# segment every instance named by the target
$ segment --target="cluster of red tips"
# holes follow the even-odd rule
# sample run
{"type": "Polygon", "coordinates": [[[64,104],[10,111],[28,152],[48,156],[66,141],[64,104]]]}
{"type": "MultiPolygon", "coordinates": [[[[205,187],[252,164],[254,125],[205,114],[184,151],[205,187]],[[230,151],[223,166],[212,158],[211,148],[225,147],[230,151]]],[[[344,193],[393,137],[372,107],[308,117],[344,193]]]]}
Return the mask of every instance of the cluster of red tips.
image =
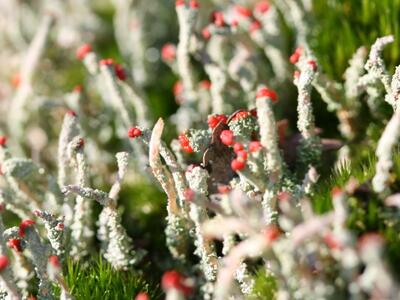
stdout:
{"type": "Polygon", "coordinates": [[[184,135],[183,133],[178,136],[178,139],[183,150],[187,153],[191,153],[193,152],[193,148],[191,147],[190,142],[188,138],[185,134],[184,135]]]}
{"type": "Polygon", "coordinates": [[[218,192],[221,194],[226,194],[230,192],[231,188],[229,185],[218,185],[218,192]]]}
{"type": "Polygon", "coordinates": [[[34,225],[35,223],[35,221],[31,220],[27,219],[29,220],[25,220],[20,223],[19,228],[19,236],[21,237],[25,236],[25,230],[30,227],[34,225]]]}
{"type": "Polygon", "coordinates": [[[211,86],[211,82],[208,80],[202,80],[200,83],[200,87],[207,90],[210,90],[211,86]]]}
{"type": "Polygon", "coordinates": [[[234,136],[232,131],[230,130],[223,130],[220,135],[221,142],[226,145],[229,146],[233,145],[234,141],[234,136]]]}
{"type": "Polygon", "coordinates": [[[135,298],[135,300],[150,300],[150,299],[147,293],[145,292],[141,292],[137,294],[135,298]]]}
{"type": "Polygon", "coordinates": [[[306,63],[312,67],[313,71],[317,71],[318,67],[316,62],[314,60],[310,60],[306,63]]]}
{"type": "Polygon", "coordinates": [[[13,75],[11,79],[11,83],[14,88],[18,88],[20,86],[21,82],[21,77],[20,73],[17,73],[13,75]]]}
{"type": "Polygon", "coordinates": [[[265,97],[269,98],[273,101],[271,102],[276,102],[278,100],[276,92],[268,88],[264,87],[264,88],[259,89],[256,94],[256,97],[257,99],[265,97]]]}
{"type": "Polygon", "coordinates": [[[92,52],[92,46],[89,44],[85,44],[81,46],[76,50],[76,56],[79,60],[83,60],[88,53],[92,52]]]}
{"type": "Polygon", "coordinates": [[[241,111],[237,112],[232,118],[231,121],[238,121],[238,120],[246,118],[253,115],[250,111],[241,111]]]}
{"type": "Polygon", "coordinates": [[[137,127],[131,127],[128,131],[128,136],[133,139],[141,136],[142,135],[142,131],[137,127]]]}
{"type": "Polygon", "coordinates": [[[196,0],[191,0],[189,4],[190,7],[194,9],[198,9],[200,6],[198,1],[196,0]]]}
{"type": "Polygon", "coordinates": [[[262,27],[260,22],[256,20],[255,20],[250,24],[249,29],[249,30],[251,33],[257,31],[262,27]]]}
{"type": "Polygon", "coordinates": [[[5,146],[7,141],[7,137],[5,136],[0,136],[0,146],[5,146]]]}
{"type": "Polygon", "coordinates": [[[339,241],[333,234],[329,233],[323,236],[323,239],[325,243],[329,248],[333,250],[334,249],[340,249],[341,247],[341,243],[339,241]]]}
{"type": "Polygon", "coordinates": [[[268,1],[261,1],[256,4],[255,9],[258,13],[264,14],[264,13],[268,12],[268,11],[270,7],[270,5],[268,1]]]}
{"type": "Polygon", "coordinates": [[[127,76],[123,67],[119,64],[115,64],[114,66],[114,70],[115,74],[121,81],[125,81],[127,77],[127,76]]]}
{"type": "Polygon", "coordinates": [[[225,124],[226,124],[227,120],[227,117],[224,115],[220,114],[216,114],[209,117],[207,121],[208,125],[211,129],[213,129],[221,122],[225,124]]]}
{"type": "Polygon", "coordinates": [[[48,260],[50,264],[51,265],[56,268],[61,268],[61,266],[58,256],[54,255],[50,256],[48,260]]]}
{"type": "Polygon", "coordinates": [[[168,43],[164,45],[161,50],[161,55],[162,59],[166,62],[172,62],[175,60],[176,56],[176,49],[175,45],[171,44],[172,43],[168,43]]]}
{"type": "Polygon", "coordinates": [[[248,8],[238,5],[235,6],[235,11],[239,16],[243,17],[248,18],[252,17],[252,12],[248,8]]]}
{"type": "Polygon", "coordinates": [[[13,249],[18,252],[22,252],[21,242],[20,239],[12,238],[8,240],[7,245],[9,247],[13,249]]]}
{"type": "Polygon", "coordinates": [[[271,243],[277,239],[278,239],[281,233],[279,229],[276,225],[269,225],[268,227],[264,229],[264,236],[269,244],[270,243],[271,243]]]}
{"type": "Polygon", "coordinates": [[[165,291],[172,289],[174,289],[178,290],[187,296],[192,292],[192,288],[185,283],[185,278],[178,272],[174,270],[172,270],[164,273],[162,277],[161,283],[162,287],[165,291]]]}
{"type": "Polygon", "coordinates": [[[292,64],[296,64],[299,60],[302,53],[302,47],[298,47],[290,57],[289,59],[292,64]]]}
{"type": "Polygon", "coordinates": [[[195,192],[191,189],[189,188],[184,191],[184,196],[185,200],[189,201],[189,202],[193,200],[195,197],[195,192]]]}
{"type": "Polygon", "coordinates": [[[218,27],[222,27],[226,25],[224,20],[224,16],[222,12],[218,11],[216,11],[212,13],[211,19],[215,26],[216,25],[218,27]]]}
{"type": "Polygon", "coordinates": [[[247,159],[248,157],[248,153],[245,149],[244,151],[244,147],[241,143],[237,142],[233,145],[233,149],[236,155],[236,157],[231,163],[231,167],[234,172],[239,171],[245,168],[247,159]]]}
{"type": "Polygon", "coordinates": [[[108,58],[106,59],[101,59],[99,62],[100,65],[105,66],[110,66],[114,64],[114,60],[112,58],[108,58]]]}
{"type": "Polygon", "coordinates": [[[8,257],[5,255],[0,255],[0,272],[1,272],[8,267],[9,263],[8,257]]]}
{"type": "Polygon", "coordinates": [[[208,28],[209,27],[205,27],[202,31],[202,35],[205,40],[208,40],[211,36],[211,34],[208,28]]]}
{"type": "Polygon", "coordinates": [[[177,7],[185,5],[185,1],[183,0],[176,0],[175,3],[176,8],[177,7]]]}

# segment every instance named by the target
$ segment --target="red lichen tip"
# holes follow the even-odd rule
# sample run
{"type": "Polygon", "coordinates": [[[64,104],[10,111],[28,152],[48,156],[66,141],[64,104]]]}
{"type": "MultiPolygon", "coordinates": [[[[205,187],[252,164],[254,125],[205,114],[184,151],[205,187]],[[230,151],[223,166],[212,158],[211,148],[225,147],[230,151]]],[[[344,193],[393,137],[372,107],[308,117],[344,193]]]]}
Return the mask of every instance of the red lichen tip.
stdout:
{"type": "Polygon", "coordinates": [[[262,27],[260,22],[256,20],[252,22],[249,27],[249,31],[252,33],[259,30],[262,27]]]}
{"type": "Polygon", "coordinates": [[[211,82],[208,80],[202,80],[200,83],[200,87],[207,90],[210,90],[211,86],[211,82]]]}
{"type": "Polygon", "coordinates": [[[189,4],[190,7],[194,9],[198,9],[200,6],[198,1],[196,0],[191,0],[189,4]]]}
{"type": "Polygon", "coordinates": [[[238,142],[237,142],[233,145],[233,149],[236,154],[240,151],[243,150],[244,150],[244,148],[243,144],[242,144],[238,142]]]}
{"type": "Polygon", "coordinates": [[[361,250],[362,249],[366,246],[371,245],[378,246],[382,246],[384,243],[384,238],[380,233],[376,232],[370,232],[372,233],[367,233],[362,235],[358,240],[358,246],[361,250]]]}
{"type": "Polygon", "coordinates": [[[238,26],[238,21],[235,19],[234,18],[231,22],[231,26],[235,28],[236,27],[238,26]]]}
{"type": "Polygon", "coordinates": [[[101,59],[99,62],[100,65],[103,66],[110,66],[114,64],[114,63],[113,59],[109,58],[105,59],[101,59]]]}
{"type": "Polygon", "coordinates": [[[297,79],[298,78],[300,77],[301,73],[299,70],[295,70],[293,74],[293,77],[297,79]]]}
{"type": "Polygon", "coordinates": [[[59,223],[56,225],[56,229],[60,231],[64,229],[65,227],[64,223],[59,223]]]}
{"type": "Polygon", "coordinates": [[[296,64],[299,60],[301,56],[302,52],[302,47],[297,47],[294,52],[290,57],[289,59],[292,64],[296,64]]]}
{"type": "Polygon", "coordinates": [[[310,60],[306,63],[312,67],[313,71],[317,71],[318,67],[316,61],[312,60],[310,60]]]}
{"type": "Polygon", "coordinates": [[[234,141],[234,136],[232,131],[230,130],[223,130],[220,135],[221,142],[226,145],[228,146],[233,145],[234,141]]]}
{"type": "Polygon", "coordinates": [[[261,1],[256,4],[255,9],[258,13],[264,14],[264,13],[268,12],[268,11],[270,7],[270,5],[268,1],[261,1]]]}
{"type": "Polygon", "coordinates": [[[195,193],[192,189],[189,188],[185,190],[183,194],[185,199],[185,200],[190,202],[194,199],[196,194],[195,193]]]}
{"type": "Polygon", "coordinates": [[[285,191],[280,191],[282,192],[279,192],[277,196],[279,201],[284,202],[285,202],[289,201],[291,197],[290,193],[285,191]]]}
{"type": "Polygon", "coordinates": [[[72,110],[68,110],[66,113],[68,116],[75,117],[77,116],[76,112],[72,110]]]}
{"type": "Polygon", "coordinates": [[[328,233],[323,236],[323,239],[325,243],[329,248],[333,250],[336,249],[340,249],[342,247],[340,242],[332,233],[328,233]]]}
{"type": "Polygon", "coordinates": [[[175,97],[177,97],[183,93],[184,87],[182,82],[180,81],[176,81],[173,87],[173,93],[175,97]]]}
{"type": "Polygon", "coordinates": [[[249,152],[253,153],[259,151],[262,147],[261,142],[259,141],[251,141],[249,144],[248,148],[249,152]]]}
{"type": "Polygon", "coordinates": [[[276,92],[270,89],[266,88],[263,88],[259,89],[256,95],[257,100],[259,98],[267,97],[269,98],[274,102],[278,101],[277,100],[277,96],[276,92]]]}
{"type": "Polygon", "coordinates": [[[175,3],[176,8],[177,7],[185,5],[185,1],[183,0],[176,0],[175,3]]]}
{"type": "Polygon", "coordinates": [[[142,292],[138,293],[134,299],[135,300],[150,300],[150,299],[147,293],[145,292],[142,292]]]}
{"type": "Polygon", "coordinates": [[[5,255],[0,255],[0,272],[1,272],[7,268],[9,264],[9,260],[7,256],[5,255]]]}
{"type": "Polygon", "coordinates": [[[76,56],[79,60],[83,60],[88,53],[92,52],[92,46],[89,44],[83,44],[83,45],[79,47],[76,51],[76,56]]]}
{"type": "Polygon", "coordinates": [[[19,236],[21,237],[25,236],[25,229],[27,229],[29,227],[34,225],[35,223],[35,221],[31,220],[27,219],[29,220],[24,220],[20,223],[19,228],[19,236]]]}
{"type": "Polygon", "coordinates": [[[122,81],[125,81],[126,80],[127,76],[123,67],[119,64],[115,64],[114,66],[114,70],[116,77],[122,81]]]}
{"type": "Polygon", "coordinates": [[[265,228],[263,234],[264,232],[264,237],[265,237],[268,243],[272,243],[274,241],[278,239],[281,233],[279,229],[276,225],[270,225],[265,228]]]}
{"type": "Polygon", "coordinates": [[[246,150],[241,150],[236,153],[237,155],[237,159],[245,162],[247,160],[248,154],[246,150]]]}
{"type": "Polygon", "coordinates": [[[11,83],[14,88],[18,88],[20,86],[21,82],[21,77],[20,73],[17,73],[13,75],[11,79],[11,83]]]}
{"type": "Polygon", "coordinates": [[[183,133],[179,135],[178,138],[179,141],[182,149],[187,153],[191,153],[193,152],[193,148],[191,147],[190,142],[187,136],[183,133]]]}
{"type": "Polygon", "coordinates": [[[56,268],[61,268],[61,266],[58,256],[54,255],[53,255],[51,256],[50,256],[48,260],[51,265],[56,268]]]}
{"type": "Polygon", "coordinates": [[[192,292],[192,288],[186,284],[185,283],[185,278],[178,272],[174,270],[172,270],[164,273],[162,277],[161,284],[162,288],[166,291],[171,289],[175,289],[180,291],[187,296],[188,295],[192,292]]]}
{"type": "Polygon", "coordinates": [[[205,27],[202,31],[202,35],[205,40],[206,40],[210,39],[211,35],[210,31],[209,31],[208,27],[205,27]]]}
{"type": "Polygon", "coordinates": [[[7,142],[7,137],[5,136],[0,136],[0,146],[5,146],[7,142]]]}
{"type": "Polygon", "coordinates": [[[268,88],[262,88],[257,91],[256,98],[257,99],[265,97],[269,98],[273,101],[271,102],[276,102],[278,100],[276,92],[268,88]]]}
{"type": "Polygon", "coordinates": [[[79,138],[78,143],[78,147],[80,148],[84,147],[85,143],[85,140],[83,138],[79,138]]]}
{"type": "Polygon", "coordinates": [[[219,193],[222,194],[226,194],[230,192],[231,188],[229,185],[225,185],[220,184],[217,188],[219,193]]]}
{"type": "Polygon", "coordinates": [[[224,20],[224,16],[222,12],[218,11],[212,12],[211,19],[215,26],[220,27],[222,27],[226,25],[224,20]]]}
{"type": "Polygon", "coordinates": [[[238,5],[235,6],[235,11],[239,16],[243,17],[248,18],[252,17],[252,13],[248,8],[238,5]]]}
{"type": "Polygon", "coordinates": [[[15,251],[20,252],[22,251],[21,245],[21,241],[20,240],[15,238],[12,238],[8,240],[7,245],[9,247],[15,250],[15,251]]]}
{"type": "Polygon", "coordinates": [[[168,62],[172,62],[175,60],[176,56],[176,47],[175,45],[171,43],[168,43],[164,45],[161,50],[161,54],[162,60],[168,62]]]}
{"type": "Polygon", "coordinates": [[[76,85],[73,89],[73,91],[77,93],[81,93],[83,89],[82,85],[76,85]]]}
{"type": "Polygon", "coordinates": [[[231,121],[236,121],[246,118],[253,115],[251,113],[250,111],[246,111],[242,110],[244,111],[240,111],[235,114],[231,119],[231,121]]]}
{"type": "Polygon", "coordinates": [[[227,117],[224,115],[219,114],[210,116],[209,117],[207,121],[208,125],[211,129],[213,129],[221,122],[225,124],[226,124],[227,120],[227,117]]]}
{"type": "Polygon", "coordinates": [[[245,161],[238,159],[233,159],[231,163],[231,166],[232,170],[236,172],[241,170],[245,168],[246,165],[245,161]]]}
{"type": "Polygon", "coordinates": [[[344,192],[343,191],[340,187],[336,186],[332,188],[331,192],[331,196],[334,198],[338,197],[342,195],[343,195],[344,192]]]}
{"type": "Polygon", "coordinates": [[[137,127],[131,127],[128,131],[128,136],[133,139],[141,136],[142,135],[142,131],[137,127]]]}

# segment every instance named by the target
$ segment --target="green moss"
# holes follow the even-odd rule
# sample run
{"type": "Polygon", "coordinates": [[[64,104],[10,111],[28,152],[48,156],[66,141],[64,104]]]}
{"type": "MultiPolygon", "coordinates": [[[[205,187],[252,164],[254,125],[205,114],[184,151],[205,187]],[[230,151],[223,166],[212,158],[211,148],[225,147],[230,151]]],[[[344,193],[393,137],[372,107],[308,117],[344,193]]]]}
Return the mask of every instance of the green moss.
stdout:
{"type": "Polygon", "coordinates": [[[109,264],[100,257],[96,257],[86,264],[72,262],[72,260],[68,260],[66,264],[65,277],[66,283],[70,288],[72,295],[79,299],[101,299],[105,300],[110,299],[132,299],[138,292],[147,292],[152,299],[160,299],[161,291],[157,285],[148,283],[140,273],[133,270],[125,272],[117,271],[113,270],[110,264],[109,264]]]}

